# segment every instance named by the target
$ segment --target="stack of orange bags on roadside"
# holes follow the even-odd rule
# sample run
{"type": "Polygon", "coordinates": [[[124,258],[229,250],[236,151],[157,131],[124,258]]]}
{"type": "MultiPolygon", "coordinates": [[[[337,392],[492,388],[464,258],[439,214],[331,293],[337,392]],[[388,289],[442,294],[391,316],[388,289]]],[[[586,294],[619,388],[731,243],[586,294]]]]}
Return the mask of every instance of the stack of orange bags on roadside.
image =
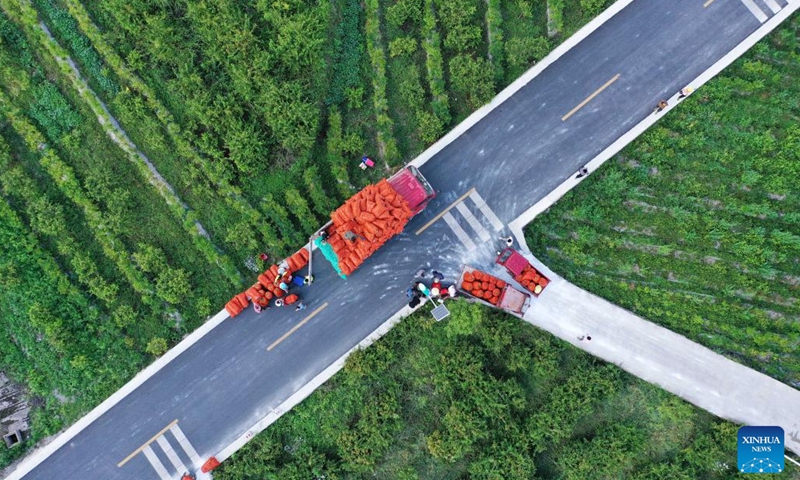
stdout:
{"type": "Polygon", "coordinates": [[[225,310],[229,313],[230,317],[234,317],[243,311],[249,304],[249,302],[246,293],[243,292],[238,294],[225,305],[225,310]]]}
{"type": "Polygon", "coordinates": [[[477,298],[485,300],[493,305],[497,305],[499,301],[501,293],[506,286],[506,282],[498,278],[478,270],[474,270],[471,272],[466,272],[463,277],[461,288],[477,298]]]}
{"type": "Polygon", "coordinates": [[[274,296],[274,294],[270,291],[265,289],[261,282],[257,282],[247,290],[245,291],[245,295],[251,300],[255,303],[262,307],[266,307],[274,296]]]}
{"type": "Polygon", "coordinates": [[[339,267],[343,274],[350,275],[367,258],[388,240],[402,231],[412,214],[407,202],[384,179],[374,185],[368,186],[352,197],[343,205],[331,214],[333,224],[328,230],[329,235],[328,242],[338,257],[339,267]],[[359,237],[354,241],[345,240],[344,236],[349,230],[359,237]]]}
{"type": "MultiPolygon", "coordinates": [[[[293,273],[298,271],[305,267],[308,263],[309,258],[309,254],[308,249],[304,247],[288,258],[287,262],[289,266],[289,270],[293,273]]],[[[277,276],[277,270],[276,273],[277,276]]]]}
{"type": "MultiPolygon", "coordinates": [[[[258,276],[258,281],[262,286],[264,290],[272,294],[273,298],[279,298],[281,297],[286,293],[274,283],[276,278],[278,275],[278,266],[274,264],[258,276]]],[[[286,272],[281,280],[284,281],[288,281],[288,279],[291,274],[290,272],[286,272]]]]}
{"type": "Polygon", "coordinates": [[[539,273],[535,268],[530,265],[527,265],[520,274],[514,277],[515,280],[528,290],[538,295],[546,287],[549,282],[546,278],[539,273]]]}

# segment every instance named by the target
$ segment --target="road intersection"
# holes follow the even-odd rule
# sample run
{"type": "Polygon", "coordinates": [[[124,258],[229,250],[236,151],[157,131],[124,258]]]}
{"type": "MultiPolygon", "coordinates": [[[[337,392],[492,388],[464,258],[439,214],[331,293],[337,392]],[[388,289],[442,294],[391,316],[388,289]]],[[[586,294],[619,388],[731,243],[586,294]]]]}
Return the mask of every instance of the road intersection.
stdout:
{"type": "MultiPolygon", "coordinates": [[[[670,98],[781,11],[798,8],[797,1],[775,0],[675,0],[668,2],[633,1],[485,115],[437,150],[420,168],[439,194],[428,209],[411,221],[404,233],[389,242],[347,280],[341,280],[315,251],[315,283],[303,289],[306,311],[273,308],[260,316],[250,309],[235,318],[221,322],[93,421],[36,464],[32,459],[9,478],[116,479],[175,479],[181,468],[196,469],[210,456],[228,456],[231,444],[254,434],[253,426],[284,411],[281,406],[399,312],[406,302],[404,292],[417,268],[432,266],[453,278],[462,264],[491,265],[498,236],[509,233],[509,224],[553,191],[614,142],[649,116],[659,99],[670,98]]],[[[532,314],[546,306],[547,296],[543,294],[532,314]]],[[[543,316],[532,323],[546,323],[551,317],[543,316]]],[[[739,421],[759,418],[757,411],[739,421]]]]}

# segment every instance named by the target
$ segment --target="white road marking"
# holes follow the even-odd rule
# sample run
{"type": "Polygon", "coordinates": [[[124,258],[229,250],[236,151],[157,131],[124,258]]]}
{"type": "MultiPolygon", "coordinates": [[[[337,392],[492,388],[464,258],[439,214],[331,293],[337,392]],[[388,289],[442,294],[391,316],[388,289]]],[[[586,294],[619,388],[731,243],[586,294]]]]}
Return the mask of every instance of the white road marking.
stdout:
{"type": "Polygon", "coordinates": [[[779,12],[781,8],[775,1],[776,0],[763,0],[763,1],[770,9],[774,14],[779,12]]]}
{"type": "Polygon", "coordinates": [[[165,453],[172,464],[178,472],[180,474],[188,470],[182,461],[178,456],[168,441],[165,436],[162,436],[157,439],[157,441],[165,453]]]}
{"type": "Polygon", "coordinates": [[[476,246],[456,220],[450,212],[448,212],[442,217],[461,242],[466,246],[468,250],[472,250],[476,248],[476,246]]]}
{"type": "Polygon", "coordinates": [[[470,197],[476,205],[489,220],[497,231],[503,230],[504,226],[502,222],[486,204],[486,203],[483,199],[477,192],[473,192],[470,197]]]}
{"type": "Polygon", "coordinates": [[[456,208],[480,237],[484,242],[489,241],[491,236],[487,230],[483,226],[475,217],[466,205],[462,202],[457,205],[456,208]]]}
{"type": "Polygon", "coordinates": [[[174,425],[170,430],[173,434],[183,449],[187,454],[192,462],[195,466],[200,465],[203,463],[199,455],[190,443],[178,425],[174,425]]]}
{"type": "Polygon", "coordinates": [[[141,449],[145,456],[158,474],[162,480],[172,480],[169,474],[164,466],[158,458],[155,453],[149,445],[141,449]]]}
{"type": "Polygon", "coordinates": [[[763,24],[768,18],[764,12],[751,0],[741,0],[742,2],[758,20],[763,24]]]}

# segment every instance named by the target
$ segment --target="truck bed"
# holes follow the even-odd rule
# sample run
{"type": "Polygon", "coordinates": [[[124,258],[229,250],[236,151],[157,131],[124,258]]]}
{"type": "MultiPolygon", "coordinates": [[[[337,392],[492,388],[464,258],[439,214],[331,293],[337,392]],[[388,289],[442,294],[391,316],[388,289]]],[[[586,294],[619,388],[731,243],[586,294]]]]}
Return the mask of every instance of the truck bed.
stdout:
{"type": "Polygon", "coordinates": [[[473,268],[473,267],[465,265],[459,277],[456,287],[463,294],[490,306],[496,307],[508,312],[520,315],[524,314],[530,303],[530,295],[520,291],[501,279],[482,271],[473,268]],[[489,287],[494,294],[495,290],[497,294],[489,297],[479,294],[488,290],[478,289],[465,287],[465,282],[474,284],[480,281],[481,285],[494,283],[494,287],[489,287]],[[474,277],[477,275],[488,279],[487,281],[477,280],[470,282],[466,279],[470,276],[474,277]]]}

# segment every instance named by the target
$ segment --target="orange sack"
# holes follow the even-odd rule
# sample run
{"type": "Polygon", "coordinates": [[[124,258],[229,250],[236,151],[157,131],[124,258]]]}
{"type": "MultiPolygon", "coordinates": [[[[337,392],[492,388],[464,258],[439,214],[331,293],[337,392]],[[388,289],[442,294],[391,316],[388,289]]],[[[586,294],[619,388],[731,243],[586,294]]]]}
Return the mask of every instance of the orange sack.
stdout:
{"type": "Polygon", "coordinates": [[[249,304],[249,302],[244,292],[237,294],[235,298],[243,308],[246,308],[249,304]]]}
{"type": "Polygon", "coordinates": [[[298,301],[299,300],[299,296],[295,294],[291,294],[287,296],[286,296],[284,300],[285,305],[290,305],[298,301]]]}
{"type": "Polygon", "coordinates": [[[233,300],[230,300],[225,306],[226,311],[227,311],[230,316],[230,317],[234,317],[239,314],[243,310],[241,306],[239,305],[237,301],[233,300]]]}

